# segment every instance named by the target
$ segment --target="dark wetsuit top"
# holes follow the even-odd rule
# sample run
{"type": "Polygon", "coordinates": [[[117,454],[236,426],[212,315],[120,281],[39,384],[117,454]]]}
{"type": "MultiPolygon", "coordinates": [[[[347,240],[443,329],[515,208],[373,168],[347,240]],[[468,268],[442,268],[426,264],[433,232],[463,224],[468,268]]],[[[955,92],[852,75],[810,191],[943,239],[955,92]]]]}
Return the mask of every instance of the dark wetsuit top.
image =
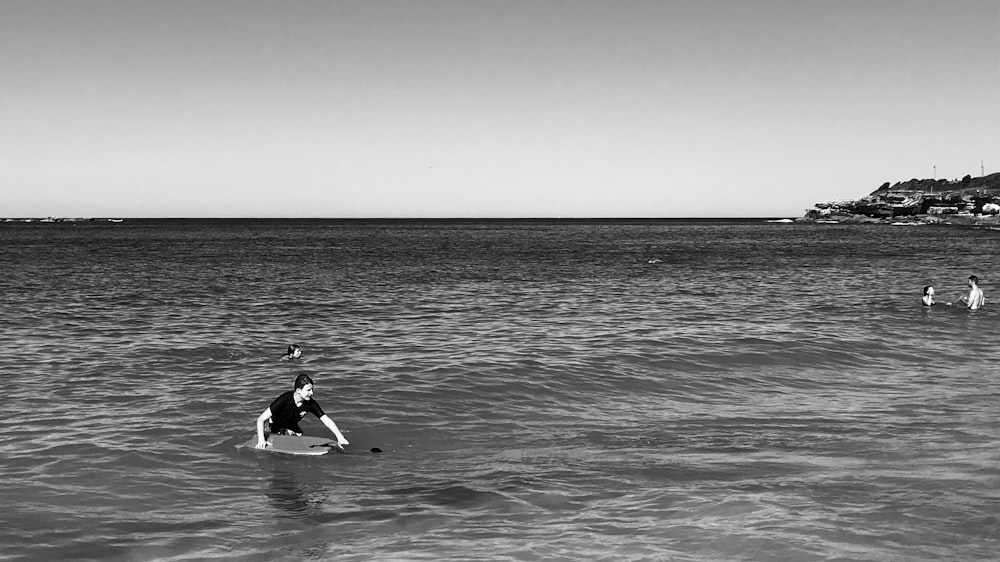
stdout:
{"type": "Polygon", "coordinates": [[[271,433],[284,434],[289,432],[302,433],[299,422],[308,412],[313,414],[320,419],[325,413],[317,402],[311,399],[303,401],[302,406],[296,406],[293,395],[295,391],[287,391],[275,399],[269,406],[271,413],[271,433]]]}

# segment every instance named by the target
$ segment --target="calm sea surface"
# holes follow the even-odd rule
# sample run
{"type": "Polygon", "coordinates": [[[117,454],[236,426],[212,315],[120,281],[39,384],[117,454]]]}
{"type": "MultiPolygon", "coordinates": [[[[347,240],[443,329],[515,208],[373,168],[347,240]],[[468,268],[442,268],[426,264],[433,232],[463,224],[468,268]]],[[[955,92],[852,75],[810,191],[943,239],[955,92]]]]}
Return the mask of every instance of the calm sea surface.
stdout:
{"type": "MultiPolygon", "coordinates": [[[[9,560],[899,560],[991,560],[1000,553],[1000,345],[1000,231],[965,227],[781,224],[758,221],[133,221],[120,223],[0,224],[0,345],[6,431],[0,434],[0,559],[9,560]],[[257,415],[302,372],[314,377],[317,400],[353,441],[348,454],[306,458],[236,448],[251,436],[257,415]],[[979,275],[989,304],[981,311],[919,306],[921,288],[933,283],[941,301],[957,299],[970,272],[979,275]],[[300,361],[278,360],[290,342],[303,347],[300,361]]],[[[303,426],[307,434],[327,434],[311,417],[303,426]]]]}

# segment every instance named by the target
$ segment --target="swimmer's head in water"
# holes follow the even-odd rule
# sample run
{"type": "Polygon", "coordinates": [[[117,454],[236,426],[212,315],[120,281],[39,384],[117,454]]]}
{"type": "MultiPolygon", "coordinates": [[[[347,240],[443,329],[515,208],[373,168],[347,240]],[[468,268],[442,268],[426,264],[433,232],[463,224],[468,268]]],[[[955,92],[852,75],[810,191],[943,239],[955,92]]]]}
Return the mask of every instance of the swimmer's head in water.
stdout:
{"type": "Polygon", "coordinates": [[[292,344],[294,345],[289,345],[286,351],[286,355],[292,358],[297,358],[301,356],[301,350],[299,346],[292,344]]]}

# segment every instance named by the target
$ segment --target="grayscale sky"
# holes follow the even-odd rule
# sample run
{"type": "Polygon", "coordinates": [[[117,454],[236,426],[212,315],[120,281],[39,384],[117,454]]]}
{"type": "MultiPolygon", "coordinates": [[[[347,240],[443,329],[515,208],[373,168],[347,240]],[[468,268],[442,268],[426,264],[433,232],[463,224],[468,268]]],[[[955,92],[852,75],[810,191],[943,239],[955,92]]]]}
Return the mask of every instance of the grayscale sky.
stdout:
{"type": "Polygon", "coordinates": [[[3,0],[0,8],[0,217],[797,217],[816,201],[864,196],[884,182],[933,176],[951,178],[1000,171],[1000,0],[702,0],[620,1],[552,0],[439,1],[71,0],[3,0]]]}

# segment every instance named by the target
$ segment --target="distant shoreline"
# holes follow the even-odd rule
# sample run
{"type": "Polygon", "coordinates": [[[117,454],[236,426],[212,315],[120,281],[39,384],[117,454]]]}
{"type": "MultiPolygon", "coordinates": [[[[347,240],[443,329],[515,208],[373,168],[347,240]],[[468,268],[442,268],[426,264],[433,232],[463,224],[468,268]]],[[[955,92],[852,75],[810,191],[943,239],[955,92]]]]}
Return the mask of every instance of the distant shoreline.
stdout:
{"type": "Polygon", "coordinates": [[[975,178],[968,175],[960,180],[915,179],[890,185],[888,181],[868,195],[859,199],[837,200],[816,203],[800,220],[824,223],[862,223],[984,225],[992,226],[1000,224],[1000,172],[975,178]]]}
{"type": "Polygon", "coordinates": [[[917,226],[930,225],[953,226],[971,226],[1000,227],[1000,215],[966,215],[962,214],[938,215],[923,214],[917,215],[878,218],[862,215],[838,215],[821,218],[804,217],[794,220],[797,223],[832,224],[878,224],[900,226],[917,226]]]}

